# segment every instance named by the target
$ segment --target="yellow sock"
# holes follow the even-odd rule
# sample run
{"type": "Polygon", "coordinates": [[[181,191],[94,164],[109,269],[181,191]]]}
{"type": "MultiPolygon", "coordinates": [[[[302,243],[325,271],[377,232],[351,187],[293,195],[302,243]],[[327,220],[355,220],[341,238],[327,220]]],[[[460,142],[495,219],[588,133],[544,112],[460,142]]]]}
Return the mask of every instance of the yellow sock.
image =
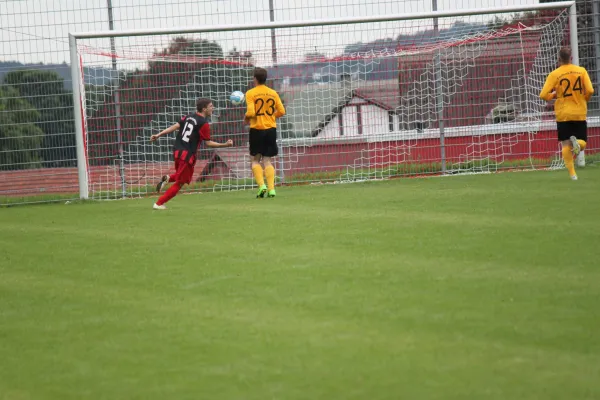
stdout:
{"type": "Polygon", "coordinates": [[[256,182],[259,187],[264,185],[263,169],[261,165],[260,164],[256,164],[252,166],[252,171],[256,182]]]}
{"type": "Polygon", "coordinates": [[[584,140],[578,139],[577,142],[579,143],[581,150],[584,150],[587,144],[584,140]]]}
{"type": "Polygon", "coordinates": [[[562,149],[562,153],[566,168],[567,168],[570,175],[570,176],[574,176],[576,175],[575,171],[574,164],[573,156],[571,146],[564,146],[562,149]]]}
{"type": "Polygon", "coordinates": [[[265,175],[266,177],[268,190],[274,190],[275,182],[275,171],[274,166],[270,165],[265,168],[265,175]]]}

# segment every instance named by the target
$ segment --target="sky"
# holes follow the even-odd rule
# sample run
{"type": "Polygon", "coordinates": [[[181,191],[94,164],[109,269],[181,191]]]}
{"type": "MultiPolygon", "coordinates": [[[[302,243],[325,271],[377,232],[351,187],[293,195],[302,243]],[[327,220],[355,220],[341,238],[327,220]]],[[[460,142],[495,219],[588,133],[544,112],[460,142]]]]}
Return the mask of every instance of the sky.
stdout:
{"type": "MultiPolygon", "coordinates": [[[[115,29],[137,29],[203,26],[222,24],[237,24],[269,21],[269,0],[0,0],[0,61],[15,61],[25,63],[69,63],[68,32],[109,30],[107,3],[112,1],[115,29]]],[[[283,62],[307,51],[318,51],[334,57],[346,45],[360,41],[365,42],[431,28],[431,21],[411,21],[402,24],[356,25],[333,28],[292,29],[277,31],[277,46],[283,62]]],[[[273,0],[275,21],[303,20],[426,12],[432,9],[431,0],[420,1],[414,0],[273,0]]],[[[218,41],[226,52],[234,47],[240,50],[251,50],[266,60],[271,54],[270,32],[266,30],[202,35],[206,38],[218,41]]],[[[117,40],[117,51],[127,51],[142,58],[157,48],[164,47],[172,37],[134,38],[129,37],[117,40]]],[[[498,7],[537,3],[537,0],[438,0],[438,9],[498,7]]],[[[107,49],[109,45],[108,39],[81,41],[84,44],[107,49]]],[[[90,56],[90,63],[102,64],[108,60],[90,56]]],[[[469,22],[475,22],[475,18],[464,18],[469,22]]]]}

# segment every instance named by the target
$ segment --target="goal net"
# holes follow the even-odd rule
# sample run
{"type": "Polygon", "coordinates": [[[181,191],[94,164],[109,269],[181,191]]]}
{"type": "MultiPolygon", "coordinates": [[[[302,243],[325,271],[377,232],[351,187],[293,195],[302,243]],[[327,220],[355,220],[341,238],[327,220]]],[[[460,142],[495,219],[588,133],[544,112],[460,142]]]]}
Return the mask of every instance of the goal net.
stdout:
{"type": "Polygon", "coordinates": [[[201,147],[192,183],[187,187],[187,191],[247,189],[254,186],[250,168],[247,127],[243,123],[245,104],[234,106],[228,98],[235,89],[244,92],[251,88],[254,66],[266,67],[269,74],[268,84],[279,92],[288,113],[278,121],[278,142],[280,153],[276,160],[277,184],[346,182],[412,175],[494,171],[504,168],[548,168],[556,164],[558,149],[553,126],[553,110],[537,97],[547,75],[555,68],[559,47],[569,44],[569,9],[563,8],[550,8],[552,4],[528,12],[485,13],[465,15],[435,14],[382,21],[330,20],[308,26],[280,23],[270,26],[210,27],[202,30],[123,32],[81,35],[76,41],[82,138],[79,157],[80,177],[85,176],[89,198],[105,199],[152,194],[159,177],[172,171],[172,135],[151,144],[149,136],[166,128],[194,110],[196,98],[212,98],[216,110],[211,119],[211,134],[214,141],[234,140],[234,147],[214,150],[201,147]]]}

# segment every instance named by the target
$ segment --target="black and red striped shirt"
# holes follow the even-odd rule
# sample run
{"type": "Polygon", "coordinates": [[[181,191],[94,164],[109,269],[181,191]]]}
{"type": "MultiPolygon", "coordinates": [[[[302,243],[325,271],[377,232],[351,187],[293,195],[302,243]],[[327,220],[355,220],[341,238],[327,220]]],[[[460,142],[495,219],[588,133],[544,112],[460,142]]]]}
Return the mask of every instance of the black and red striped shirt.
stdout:
{"type": "Polygon", "coordinates": [[[173,147],[175,158],[183,158],[187,161],[195,161],[197,151],[201,143],[201,141],[210,140],[210,130],[208,122],[206,118],[196,113],[183,116],[179,122],[180,127],[176,137],[175,143],[173,147]]]}

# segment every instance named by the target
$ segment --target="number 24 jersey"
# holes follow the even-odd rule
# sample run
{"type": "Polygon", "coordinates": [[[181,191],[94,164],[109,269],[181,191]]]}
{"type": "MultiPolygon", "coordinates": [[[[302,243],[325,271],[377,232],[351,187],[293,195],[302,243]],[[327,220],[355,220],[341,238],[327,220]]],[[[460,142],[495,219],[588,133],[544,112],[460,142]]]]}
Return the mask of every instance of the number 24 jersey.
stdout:
{"type": "Polygon", "coordinates": [[[549,74],[541,93],[540,97],[546,100],[550,100],[556,96],[555,108],[556,122],[573,121],[585,121],[587,116],[587,106],[586,93],[590,96],[594,92],[593,87],[588,74],[585,68],[572,64],[567,64],[559,67],[549,74]]]}

